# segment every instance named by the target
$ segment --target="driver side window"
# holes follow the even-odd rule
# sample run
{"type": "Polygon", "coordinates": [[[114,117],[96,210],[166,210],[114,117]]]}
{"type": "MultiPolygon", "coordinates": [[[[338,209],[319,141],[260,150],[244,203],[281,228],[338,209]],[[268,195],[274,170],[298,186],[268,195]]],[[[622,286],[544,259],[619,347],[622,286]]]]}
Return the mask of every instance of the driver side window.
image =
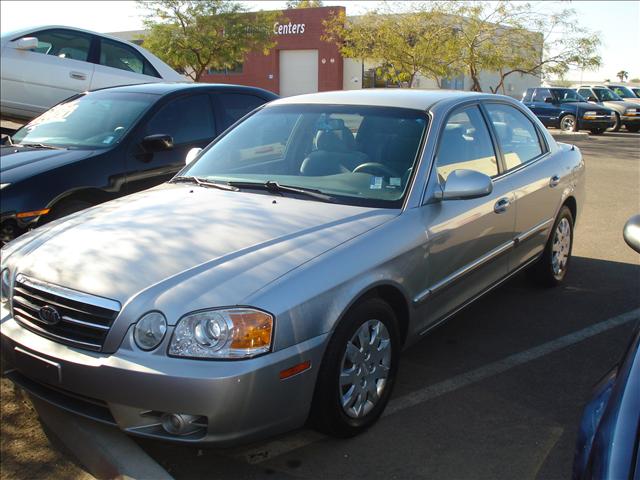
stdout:
{"type": "Polygon", "coordinates": [[[454,111],[449,117],[440,137],[438,149],[436,156],[436,169],[440,181],[444,182],[452,171],[460,169],[474,170],[494,178],[498,173],[497,157],[485,122],[477,106],[473,106],[454,111]]]}

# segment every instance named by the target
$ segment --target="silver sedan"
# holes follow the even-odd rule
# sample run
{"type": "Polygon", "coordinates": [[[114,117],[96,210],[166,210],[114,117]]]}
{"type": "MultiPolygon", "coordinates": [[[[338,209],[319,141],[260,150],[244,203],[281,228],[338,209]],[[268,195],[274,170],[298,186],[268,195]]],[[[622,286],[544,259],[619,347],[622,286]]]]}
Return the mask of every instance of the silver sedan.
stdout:
{"type": "Polygon", "coordinates": [[[185,442],[209,442],[225,445],[253,440],[302,426],[309,417],[319,429],[337,436],[354,436],[377,421],[392,394],[400,352],[474,300],[527,266],[533,279],[549,287],[562,282],[569,268],[575,221],[583,208],[584,164],[578,148],[556,142],[524,106],[508,97],[461,92],[364,90],[306,95],[274,101],[250,114],[201,152],[168,184],[101,205],[39,228],[2,249],[2,349],[8,377],[32,394],[69,411],[115,425],[131,434],[185,442]]]}

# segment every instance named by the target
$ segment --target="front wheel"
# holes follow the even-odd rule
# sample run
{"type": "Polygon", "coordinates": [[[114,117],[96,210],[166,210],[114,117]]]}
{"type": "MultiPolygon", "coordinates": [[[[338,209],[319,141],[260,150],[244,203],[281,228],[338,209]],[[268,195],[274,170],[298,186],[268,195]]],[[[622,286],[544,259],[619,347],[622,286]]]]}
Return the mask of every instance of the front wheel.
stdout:
{"type": "Polygon", "coordinates": [[[620,115],[617,113],[615,113],[615,121],[614,125],[607,130],[608,131],[616,132],[620,130],[621,126],[621,122],[620,115]]]}
{"type": "Polygon", "coordinates": [[[568,269],[571,256],[573,237],[574,219],[570,209],[566,206],[563,206],[558,215],[555,222],[550,236],[542,256],[532,270],[533,277],[540,285],[551,287],[559,285],[565,279],[568,269]]]}
{"type": "Polygon", "coordinates": [[[319,371],[311,412],[311,419],[316,428],[325,433],[339,437],[350,437],[360,433],[369,427],[380,417],[391,395],[397,371],[400,347],[400,337],[395,313],[387,303],[377,298],[370,298],[356,305],[345,317],[337,327],[330,340],[319,371]]]}

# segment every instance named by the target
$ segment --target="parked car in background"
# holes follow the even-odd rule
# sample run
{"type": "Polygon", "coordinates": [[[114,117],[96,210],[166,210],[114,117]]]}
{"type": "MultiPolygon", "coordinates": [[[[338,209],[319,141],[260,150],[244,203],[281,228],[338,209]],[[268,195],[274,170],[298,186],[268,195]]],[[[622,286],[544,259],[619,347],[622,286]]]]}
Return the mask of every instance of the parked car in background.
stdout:
{"type": "Polygon", "coordinates": [[[518,271],[529,267],[543,285],[559,285],[569,271],[575,218],[583,210],[584,162],[578,148],[557,142],[527,108],[509,97],[469,92],[367,89],[296,96],[277,100],[254,112],[213,142],[169,183],[96,207],[38,229],[4,247],[1,268],[5,294],[0,335],[10,379],[46,401],[118,427],[132,434],[181,442],[209,442],[225,445],[253,440],[302,426],[309,416],[322,431],[344,437],[361,433],[380,417],[393,391],[400,351],[518,271]]]}
{"type": "Polygon", "coordinates": [[[4,33],[0,37],[0,109],[1,115],[29,119],[34,118],[73,94],[112,86],[152,82],[187,81],[185,78],[144,48],[129,42],[110,36],[76,28],[60,26],[45,26],[4,33]]]}
{"type": "Polygon", "coordinates": [[[615,115],[612,110],[589,103],[574,90],[567,88],[553,88],[540,87],[536,88],[528,88],[523,95],[523,102],[538,118],[545,126],[559,128],[564,131],[589,130],[595,134],[601,134],[608,128],[613,127],[615,120],[615,115]]]}
{"type": "Polygon", "coordinates": [[[598,86],[582,85],[575,88],[577,92],[591,103],[595,105],[600,105],[615,111],[615,124],[612,128],[613,131],[619,131],[622,126],[625,126],[628,131],[637,132],[640,128],[640,106],[633,102],[629,102],[624,100],[611,90],[604,86],[598,86]]]}
{"type": "Polygon", "coordinates": [[[628,87],[624,85],[617,85],[607,84],[606,86],[615,93],[626,101],[637,103],[640,103],[640,98],[628,87]]]}
{"type": "Polygon", "coordinates": [[[17,131],[0,149],[0,242],[5,243],[32,227],[114,198],[154,186],[169,179],[184,166],[187,153],[192,148],[204,147],[234,122],[255,108],[278,97],[270,92],[257,88],[229,85],[176,83],[172,84],[154,83],[110,88],[77,95],[55,107],[17,131]]]}
{"type": "MultiPolygon", "coordinates": [[[[640,478],[640,325],[638,325],[620,362],[597,383],[591,399],[584,409],[574,459],[573,480],[612,479],[624,479],[635,480],[640,478]]],[[[625,240],[631,248],[640,254],[640,215],[636,215],[627,222],[623,231],[625,240]]]]}
{"type": "Polygon", "coordinates": [[[640,97],[640,87],[630,87],[630,89],[639,99],[640,97]]]}

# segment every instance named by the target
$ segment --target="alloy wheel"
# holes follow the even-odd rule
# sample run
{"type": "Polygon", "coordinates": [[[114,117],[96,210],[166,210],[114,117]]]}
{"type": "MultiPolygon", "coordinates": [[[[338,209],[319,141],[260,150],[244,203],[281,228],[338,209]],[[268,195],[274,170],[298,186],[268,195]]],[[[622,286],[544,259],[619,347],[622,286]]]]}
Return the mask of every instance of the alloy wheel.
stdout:
{"type": "Polygon", "coordinates": [[[571,244],[571,226],[567,218],[562,218],[558,224],[555,231],[552,246],[552,254],[551,258],[553,273],[556,278],[559,278],[563,276],[569,259],[571,244]]]}

